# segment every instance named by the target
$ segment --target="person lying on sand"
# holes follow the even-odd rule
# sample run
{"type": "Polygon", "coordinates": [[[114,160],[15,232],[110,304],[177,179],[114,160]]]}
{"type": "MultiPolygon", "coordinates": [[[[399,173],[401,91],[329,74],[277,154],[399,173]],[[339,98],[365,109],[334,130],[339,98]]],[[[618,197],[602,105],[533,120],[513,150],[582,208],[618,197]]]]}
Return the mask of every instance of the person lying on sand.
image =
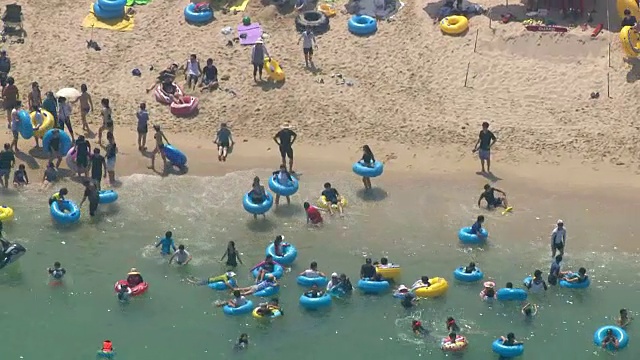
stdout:
{"type": "Polygon", "coordinates": [[[175,80],[176,74],[179,68],[178,64],[172,63],[165,69],[160,72],[156,80],[151,87],[147,88],[146,91],[147,93],[154,89],[157,85],[163,83],[168,80],[171,84],[175,80]]]}

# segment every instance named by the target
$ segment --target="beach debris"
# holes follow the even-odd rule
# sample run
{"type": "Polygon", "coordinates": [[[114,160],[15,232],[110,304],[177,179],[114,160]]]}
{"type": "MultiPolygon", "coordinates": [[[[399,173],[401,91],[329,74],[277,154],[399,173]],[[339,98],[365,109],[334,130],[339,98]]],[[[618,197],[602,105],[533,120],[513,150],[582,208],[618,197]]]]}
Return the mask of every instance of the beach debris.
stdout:
{"type": "Polygon", "coordinates": [[[100,51],[102,50],[98,43],[96,41],[92,40],[87,40],[87,48],[90,48],[95,50],[96,51],[100,51]]]}
{"type": "Polygon", "coordinates": [[[226,35],[224,36],[232,34],[233,30],[230,26],[228,26],[221,29],[221,34],[226,35]]]}
{"type": "Polygon", "coordinates": [[[600,96],[599,92],[593,92],[590,94],[590,98],[593,99],[598,99],[600,96]]]}
{"type": "Polygon", "coordinates": [[[137,76],[137,77],[141,76],[141,70],[137,68],[133,68],[131,72],[133,76],[137,76]]]}

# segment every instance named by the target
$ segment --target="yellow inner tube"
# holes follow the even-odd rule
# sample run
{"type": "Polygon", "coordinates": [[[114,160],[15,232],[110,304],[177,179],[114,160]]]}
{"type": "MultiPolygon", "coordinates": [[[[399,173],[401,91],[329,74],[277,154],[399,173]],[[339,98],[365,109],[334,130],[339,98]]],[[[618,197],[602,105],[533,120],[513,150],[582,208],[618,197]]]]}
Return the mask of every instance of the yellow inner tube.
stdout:
{"type": "MultiPolygon", "coordinates": [[[[329,206],[329,202],[327,200],[325,196],[321,196],[319,200],[318,201],[318,207],[322,208],[323,209],[328,210],[329,206]]],[[[347,206],[347,200],[344,196],[340,196],[339,201],[343,208],[347,206]]],[[[337,209],[337,205],[333,204],[332,203],[332,208],[337,209]]]]}
{"type": "Polygon", "coordinates": [[[43,119],[42,123],[38,129],[38,124],[36,121],[36,112],[34,111],[30,113],[31,120],[34,131],[34,136],[39,137],[37,138],[42,138],[47,131],[51,129],[55,126],[55,121],[53,115],[49,112],[41,108],[42,121],[43,119]]]}
{"type": "MultiPolygon", "coordinates": [[[[257,310],[261,307],[257,307],[253,310],[252,315],[255,319],[269,319],[272,317],[264,317],[264,316],[259,314],[257,310]]],[[[271,305],[266,306],[273,311],[275,315],[276,311],[280,312],[279,311],[279,307],[271,305]]]]}
{"type": "Polygon", "coordinates": [[[385,279],[395,280],[399,279],[399,278],[401,274],[401,268],[396,266],[392,267],[388,267],[384,268],[379,266],[376,266],[376,273],[383,277],[385,279]]]}
{"type": "Polygon", "coordinates": [[[417,296],[425,298],[426,297],[438,297],[443,295],[447,292],[448,288],[448,282],[444,278],[437,277],[429,279],[430,287],[423,287],[419,288],[414,291],[417,296]]]}
{"type": "Polygon", "coordinates": [[[0,207],[0,221],[7,221],[12,219],[14,215],[14,210],[11,208],[3,205],[1,206],[0,207]]]}
{"type": "Polygon", "coordinates": [[[468,29],[469,25],[468,19],[463,16],[451,16],[443,18],[440,22],[440,27],[443,32],[447,34],[455,35],[460,34],[464,32],[468,29]]]}
{"type": "Polygon", "coordinates": [[[634,28],[630,26],[626,26],[621,29],[619,36],[623,50],[628,57],[638,57],[640,54],[640,34],[634,30],[634,28]]]}
{"type": "Polygon", "coordinates": [[[337,13],[336,9],[331,5],[326,3],[318,6],[318,11],[319,11],[326,15],[324,16],[330,17],[335,16],[337,13]]]}

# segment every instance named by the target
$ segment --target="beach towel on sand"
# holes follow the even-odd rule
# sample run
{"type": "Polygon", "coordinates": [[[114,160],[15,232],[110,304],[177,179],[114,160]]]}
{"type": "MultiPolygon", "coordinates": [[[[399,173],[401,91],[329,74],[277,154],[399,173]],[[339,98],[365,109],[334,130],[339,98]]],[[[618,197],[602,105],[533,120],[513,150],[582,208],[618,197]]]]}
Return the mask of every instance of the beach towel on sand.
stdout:
{"type": "Polygon", "coordinates": [[[261,27],[258,23],[253,23],[249,25],[244,25],[242,24],[238,25],[237,30],[241,45],[251,45],[255,44],[257,40],[261,38],[263,33],[261,27]]]}
{"type": "Polygon", "coordinates": [[[151,2],[151,0],[127,0],[126,5],[126,6],[141,5],[145,5],[151,2]]]}
{"type": "MultiPolygon", "coordinates": [[[[97,18],[93,12],[93,6],[91,6],[89,15],[85,17],[81,25],[86,28],[99,28],[117,31],[132,31],[134,26],[134,20],[133,16],[127,15],[122,19],[106,20],[101,20],[97,18]]],[[[128,8],[125,8],[125,13],[128,13],[128,8]]]]}

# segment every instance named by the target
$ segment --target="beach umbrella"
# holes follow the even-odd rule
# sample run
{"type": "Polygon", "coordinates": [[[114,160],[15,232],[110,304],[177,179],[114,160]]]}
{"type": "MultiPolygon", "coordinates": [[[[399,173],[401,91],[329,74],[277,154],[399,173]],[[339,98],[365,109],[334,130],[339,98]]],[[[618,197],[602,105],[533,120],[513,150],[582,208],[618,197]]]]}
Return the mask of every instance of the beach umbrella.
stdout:
{"type": "Polygon", "coordinates": [[[63,97],[70,101],[72,101],[78,98],[81,94],[77,89],[68,87],[70,88],[63,88],[57,91],[55,94],[56,97],[63,97]]]}

